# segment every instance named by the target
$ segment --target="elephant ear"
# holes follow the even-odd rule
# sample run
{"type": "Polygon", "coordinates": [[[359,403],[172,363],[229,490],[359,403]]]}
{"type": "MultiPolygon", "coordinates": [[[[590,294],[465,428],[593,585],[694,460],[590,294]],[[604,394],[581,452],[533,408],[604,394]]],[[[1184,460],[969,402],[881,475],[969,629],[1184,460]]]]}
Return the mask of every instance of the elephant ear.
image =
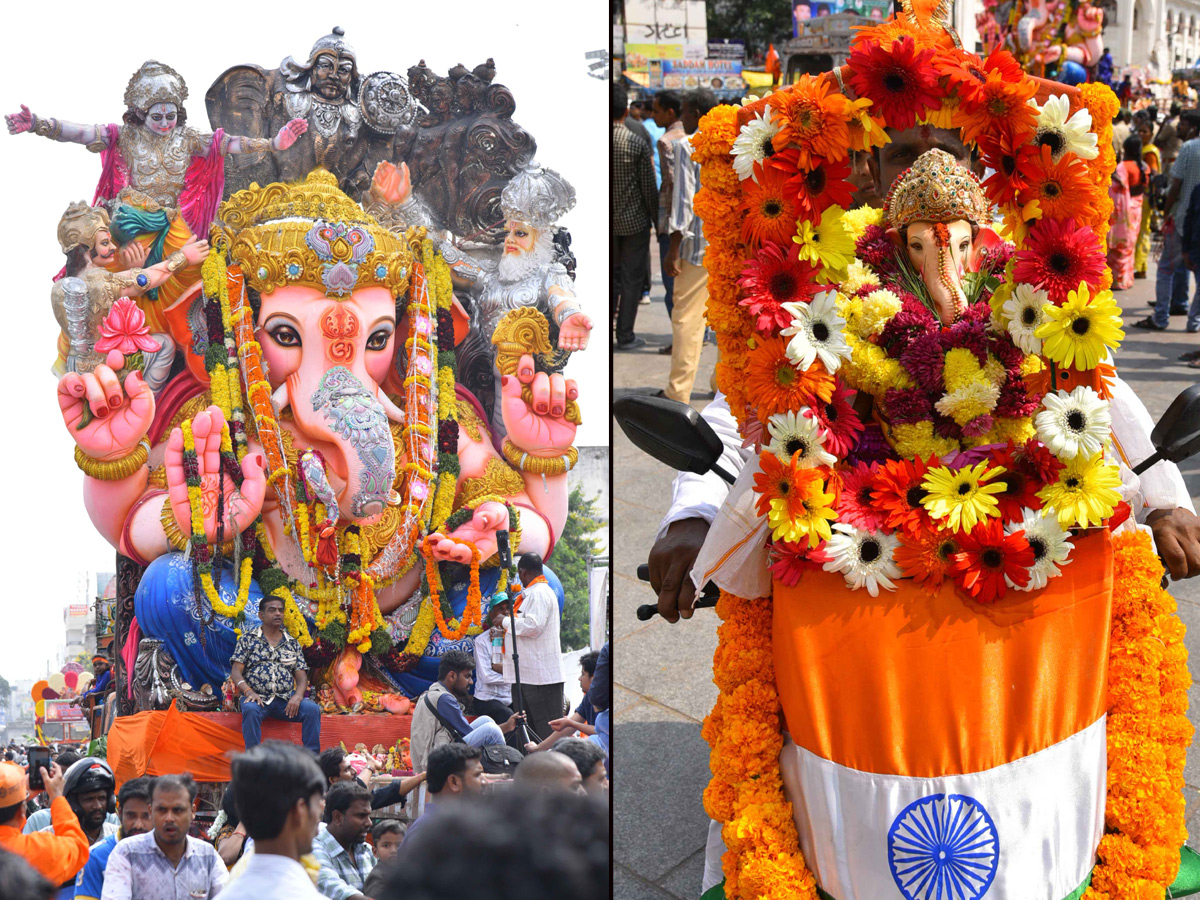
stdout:
{"type": "Polygon", "coordinates": [[[886,237],[896,246],[899,247],[903,246],[903,236],[900,230],[894,227],[888,227],[885,232],[886,237]]]}
{"type": "Polygon", "coordinates": [[[982,261],[986,251],[993,249],[1003,243],[1003,239],[993,230],[987,227],[980,227],[974,239],[968,266],[970,271],[977,271],[982,261]]]}

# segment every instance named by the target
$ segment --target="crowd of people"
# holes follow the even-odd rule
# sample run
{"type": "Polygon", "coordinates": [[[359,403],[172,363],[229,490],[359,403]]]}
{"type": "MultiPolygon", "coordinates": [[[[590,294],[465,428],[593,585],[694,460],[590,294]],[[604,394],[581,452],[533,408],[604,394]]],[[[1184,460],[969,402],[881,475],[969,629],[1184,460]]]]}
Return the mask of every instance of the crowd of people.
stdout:
{"type": "Polygon", "coordinates": [[[438,679],[413,707],[410,744],[414,773],[372,790],[357,777],[340,745],[320,751],[320,708],[305,696],[309,684],[303,650],[283,626],[283,605],[267,599],[259,607],[261,625],[243,632],[233,653],[231,679],[240,696],[245,752],[235,757],[216,821],[203,838],[197,832],[198,786],[189,773],[136,777],[119,784],[106,760],[63,750],[44,766],[30,764],[30,750],[11,743],[0,766],[0,883],[4,900],[47,900],[52,897],[94,900],[173,900],[178,897],[315,898],[354,900],[443,895],[444,877],[431,862],[451,849],[472,860],[472,866],[455,869],[455,890],[487,889],[489,896],[508,897],[547,878],[569,894],[596,898],[608,894],[608,711],[612,700],[608,648],[582,655],[579,682],[585,696],[572,712],[565,704],[559,605],[536,554],[526,554],[517,562],[523,598],[515,615],[505,592],[490,598],[488,627],[475,641],[475,654],[451,649],[440,660],[438,679]],[[262,719],[271,717],[300,722],[302,746],[262,739],[262,719]],[[507,833],[544,835],[544,847],[464,826],[482,820],[507,833]],[[519,678],[513,662],[513,632],[519,643],[519,678]]]}

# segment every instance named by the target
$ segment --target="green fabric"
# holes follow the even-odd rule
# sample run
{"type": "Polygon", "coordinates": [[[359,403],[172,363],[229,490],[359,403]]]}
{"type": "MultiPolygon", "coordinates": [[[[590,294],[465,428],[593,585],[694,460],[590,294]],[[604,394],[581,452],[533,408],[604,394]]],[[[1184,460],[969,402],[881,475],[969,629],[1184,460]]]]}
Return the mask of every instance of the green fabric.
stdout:
{"type": "MultiPolygon", "coordinates": [[[[123,245],[144,234],[154,234],[155,236],[144,264],[146,269],[163,261],[165,239],[172,223],[165,211],[151,212],[126,204],[121,204],[111,222],[112,234],[118,244],[123,245]]],[[[155,301],[158,299],[158,288],[145,291],[146,296],[155,301]]]]}
{"type": "MultiPolygon", "coordinates": [[[[1079,900],[1083,895],[1089,886],[1091,879],[1090,873],[1082,884],[1062,900],[1079,900]]],[[[836,900],[832,896],[818,887],[817,892],[821,900],[836,900]]],[[[700,900],[724,900],[723,894],[713,897],[708,896],[713,892],[709,891],[700,900]]],[[[1170,895],[1171,896],[1186,896],[1182,894],[1170,895]]],[[[1200,862],[1200,857],[1197,857],[1197,861],[1200,862]]],[[[723,881],[721,887],[723,890],[723,881]]]]}
{"type": "Polygon", "coordinates": [[[725,895],[724,890],[725,882],[723,879],[719,884],[715,885],[707,891],[702,894],[700,900],[725,900],[725,895]]]}
{"type": "Polygon", "coordinates": [[[1185,845],[1181,850],[1181,865],[1176,879],[1168,889],[1167,898],[1179,898],[1192,896],[1200,892],[1200,854],[1185,845]]]}

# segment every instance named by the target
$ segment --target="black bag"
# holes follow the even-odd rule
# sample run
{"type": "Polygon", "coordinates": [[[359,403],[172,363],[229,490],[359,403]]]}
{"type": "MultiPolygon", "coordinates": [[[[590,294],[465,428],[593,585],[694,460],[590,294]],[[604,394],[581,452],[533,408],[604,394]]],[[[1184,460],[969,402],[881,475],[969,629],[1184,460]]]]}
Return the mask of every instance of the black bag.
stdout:
{"type": "MultiPolygon", "coordinates": [[[[481,762],[484,772],[488,774],[512,775],[520,762],[524,758],[520,751],[505,744],[485,746],[481,748],[482,752],[481,762]]],[[[428,709],[449,732],[456,742],[465,743],[463,736],[437,709],[426,693],[423,699],[428,709]]]]}

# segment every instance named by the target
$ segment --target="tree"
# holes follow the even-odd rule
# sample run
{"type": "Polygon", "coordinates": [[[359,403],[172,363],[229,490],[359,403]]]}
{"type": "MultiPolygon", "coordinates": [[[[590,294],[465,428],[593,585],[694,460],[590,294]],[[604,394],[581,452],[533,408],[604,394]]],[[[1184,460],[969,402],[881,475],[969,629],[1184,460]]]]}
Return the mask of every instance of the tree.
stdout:
{"type": "Polygon", "coordinates": [[[598,499],[585,497],[580,487],[574,487],[569,498],[569,511],[567,521],[554,549],[549,565],[563,585],[565,601],[560,634],[562,650],[566,652],[589,646],[590,615],[588,572],[588,558],[597,554],[601,542],[593,535],[603,525],[596,516],[598,509],[598,499]]]}
{"type": "Polygon", "coordinates": [[[725,39],[740,39],[745,41],[747,58],[765,55],[770,44],[783,41],[791,37],[793,32],[792,15],[792,4],[778,0],[710,0],[707,6],[708,40],[715,41],[725,39]]]}
{"type": "Polygon", "coordinates": [[[8,681],[2,676],[0,676],[0,707],[7,709],[9,705],[12,690],[8,681]]]}

